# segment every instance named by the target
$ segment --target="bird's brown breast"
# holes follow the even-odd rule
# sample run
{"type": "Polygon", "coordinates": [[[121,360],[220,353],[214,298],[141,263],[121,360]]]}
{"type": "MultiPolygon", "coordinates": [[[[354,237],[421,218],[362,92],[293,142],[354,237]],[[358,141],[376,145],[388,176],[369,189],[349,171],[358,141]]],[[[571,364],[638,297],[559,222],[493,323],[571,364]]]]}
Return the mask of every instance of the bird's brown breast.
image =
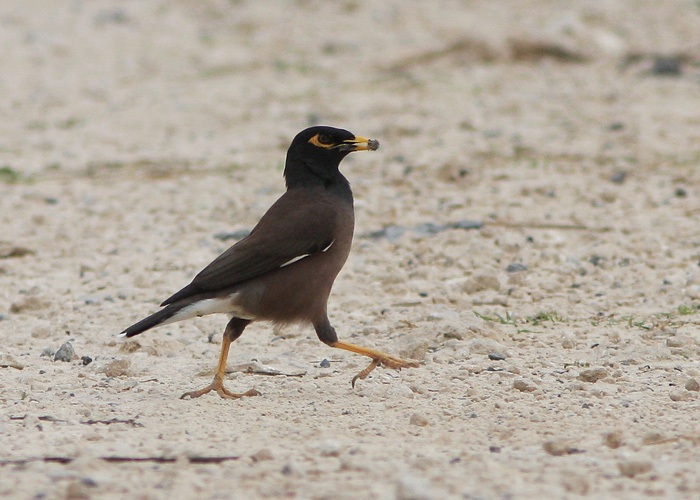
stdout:
{"type": "Polygon", "coordinates": [[[299,321],[312,321],[326,312],[326,303],[336,277],[342,268],[348,257],[352,243],[354,228],[354,211],[351,203],[339,203],[338,200],[321,191],[311,193],[317,212],[306,212],[307,217],[319,217],[332,225],[330,246],[324,251],[317,251],[281,268],[243,283],[237,290],[237,303],[258,320],[267,320],[283,323],[299,321]]]}

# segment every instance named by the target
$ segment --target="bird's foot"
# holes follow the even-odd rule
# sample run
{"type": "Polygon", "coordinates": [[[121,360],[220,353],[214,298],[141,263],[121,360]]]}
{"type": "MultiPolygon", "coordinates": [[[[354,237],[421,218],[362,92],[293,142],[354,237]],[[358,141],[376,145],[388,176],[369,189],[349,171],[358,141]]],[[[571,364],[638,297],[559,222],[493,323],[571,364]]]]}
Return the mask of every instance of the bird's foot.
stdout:
{"type": "Polygon", "coordinates": [[[418,367],[419,363],[416,361],[410,361],[384,354],[379,355],[381,356],[372,357],[372,362],[352,379],[352,387],[354,387],[357,380],[363,380],[378,366],[384,366],[388,368],[399,370],[402,368],[407,368],[418,367]]]}
{"type": "Polygon", "coordinates": [[[262,394],[253,388],[244,393],[234,393],[225,388],[223,384],[223,381],[215,377],[211,384],[199,390],[184,393],[179,399],[184,399],[188,398],[192,399],[197,398],[212,391],[212,390],[217,392],[221,398],[228,399],[237,399],[248,396],[258,396],[262,394]]]}

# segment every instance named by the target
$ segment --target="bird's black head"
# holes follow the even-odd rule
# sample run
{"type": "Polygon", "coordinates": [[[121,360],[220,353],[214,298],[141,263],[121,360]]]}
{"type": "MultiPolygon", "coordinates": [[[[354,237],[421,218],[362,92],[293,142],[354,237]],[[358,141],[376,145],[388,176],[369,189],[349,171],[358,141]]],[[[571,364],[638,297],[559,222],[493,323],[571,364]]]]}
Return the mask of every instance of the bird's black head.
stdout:
{"type": "Polygon", "coordinates": [[[379,141],[356,136],[347,130],[324,126],[314,126],[304,130],[295,137],[288,150],[284,173],[288,188],[298,185],[306,185],[322,183],[347,182],[339,171],[339,165],[343,158],[353,151],[378,149],[379,141]]]}

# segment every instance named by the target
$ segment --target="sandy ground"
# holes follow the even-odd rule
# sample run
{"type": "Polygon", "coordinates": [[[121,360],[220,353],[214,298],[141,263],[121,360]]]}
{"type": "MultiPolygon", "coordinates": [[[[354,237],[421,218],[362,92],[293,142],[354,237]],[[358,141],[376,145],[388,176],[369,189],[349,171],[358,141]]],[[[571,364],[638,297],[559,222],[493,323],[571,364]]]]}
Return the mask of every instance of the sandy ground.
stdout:
{"type": "Polygon", "coordinates": [[[700,498],[700,170],[700,8],[697,1],[516,2],[302,1],[2,1],[0,11],[0,496],[11,498],[579,498],[700,498]],[[323,346],[309,327],[274,331],[265,323],[251,326],[230,352],[228,388],[259,390],[263,396],[228,402],[213,395],[183,402],[178,395],[210,382],[226,317],[210,317],[168,326],[125,342],[115,334],[149,312],[234,241],[223,237],[250,228],[283,190],[281,171],[286,147],[297,131],[315,122],[336,125],[382,141],[379,152],[353,155],[342,166],[356,193],[357,229],[353,252],[334,289],[329,311],[341,338],[423,361],[419,369],[379,370],[352,390],[349,382],[367,360],[323,346]],[[53,357],[67,341],[75,351],[67,363],[53,357]]]}

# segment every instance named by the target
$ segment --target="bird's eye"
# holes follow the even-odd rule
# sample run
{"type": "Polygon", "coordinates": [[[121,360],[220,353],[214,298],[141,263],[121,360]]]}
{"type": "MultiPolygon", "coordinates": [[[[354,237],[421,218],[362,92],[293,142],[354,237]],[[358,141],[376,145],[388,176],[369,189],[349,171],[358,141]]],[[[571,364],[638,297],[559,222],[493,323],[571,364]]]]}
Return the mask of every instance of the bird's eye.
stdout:
{"type": "Polygon", "coordinates": [[[332,140],[328,135],[324,134],[319,134],[318,137],[318,142],[325,145],[332,144],[333,141],[332,140]]]}

